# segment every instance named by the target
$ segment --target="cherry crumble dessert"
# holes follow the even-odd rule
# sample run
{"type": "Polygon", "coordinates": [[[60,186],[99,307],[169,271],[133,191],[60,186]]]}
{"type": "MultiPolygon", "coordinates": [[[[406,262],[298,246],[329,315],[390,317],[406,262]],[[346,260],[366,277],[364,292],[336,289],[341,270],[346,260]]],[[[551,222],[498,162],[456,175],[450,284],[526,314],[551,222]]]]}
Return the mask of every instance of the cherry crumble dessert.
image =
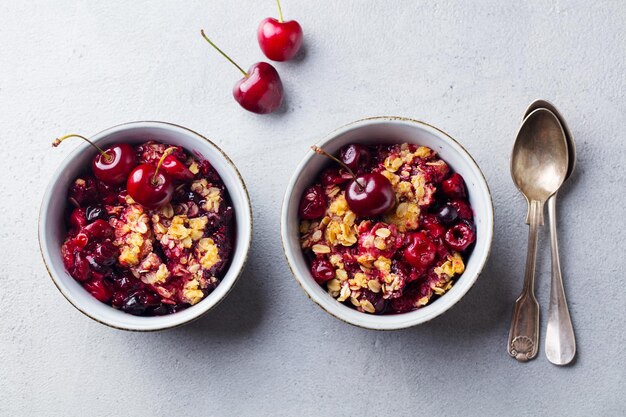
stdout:
{"type": "Polygon", "coordinates": [[[449,166],[432,150],[427,147],[405,144],[367,146],[356,144],[348,145],[341,149],[338,158],[314,146],[315,151],[336,161],[341,167],[331,167],[323,171],[315,184],[306,189],[301,199],[299,209],[301,246],[308,260],[312,276],[333,298],[362,312],[377,314],[403,313],[420,308],[447,292],[463,272],[476,238],[473,215],[462,176],[451,171],[449,166]]]}
{"type": "MultiPolygon", "coordinates": [[[[178,147],[154,141],[149,141],[134,147],[127,144],[114,145],[104,150],[100,149],[91,166],[91,170],[76,178],[68,192],[66,238],[61,249],[64,265],[69,274],[98,300],[130,314],[148,316],[174,313],[199,302],[215,289],[230,259],[234,236],[233,209],[224,183],[209,162],[178,147]]],[[[79,135],[69,135],[54,142],[55,146],[67,137],[79,135]]]]}

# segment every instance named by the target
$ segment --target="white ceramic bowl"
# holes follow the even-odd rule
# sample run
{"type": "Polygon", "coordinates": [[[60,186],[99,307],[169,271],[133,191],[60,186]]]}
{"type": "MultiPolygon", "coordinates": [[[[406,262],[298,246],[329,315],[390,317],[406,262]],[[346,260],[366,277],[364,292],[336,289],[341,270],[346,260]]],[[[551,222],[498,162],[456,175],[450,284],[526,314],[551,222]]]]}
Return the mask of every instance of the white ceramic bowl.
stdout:
{"type": "Polygon", "coordinates": [[[133,144],[152,139],[184,147],[188,151],[197,152],[210,162],[222,178],[231,198],[235,214],[236,226],[236,239],[230,265],[221,282],[211,294],[197,304],[177,313],[163,316],[147,317],[135,316],[113,308],[95,299],[76,281],[65,270],[62,260],[60,250],[65,234],[64,212],[67,192],[71,183],[90,163],[96,152],[86,142],[79,146],[62,162],[45,191],[39,217],[39,239],[42,255],[50,276],[59,290],[71,304],[84,314],[101,323],[124,330],[149,331],[165,329],[182,325],[198,318],[215,306],[228,294],[244,268],[251,242],[252,230],[252,214],[248,195],[244,182],[235,166],[225,153],[213,143],[201,135],[183,127],[163,122],[133,122],[113,127],[97,134],[90,139],[102,147],[115,143],[123,142],[133,144]]]}
{"type": "Polygon", "coordinates": [[[312,278],[307,263],[299,245],[298,216],[298,204],[305,188],[311,185],[316,177],[329,162],[312,151],[307,153],[290,180],[283,202],[281,218],[281,233],[285,254],[293,274],[310,298],[330,314],[348,323],[365,328],[381,330],[401,329],[425,322],[445,312],[463,297],[476,281],[489,255],[493,234],[493,208],[490,192],[482,172],[467,151],[456,141],[440,129],[419,121],[396,117],[375,117],[354,122],[334,131],[317,145],[334,155],[342,146],[351,143],[375,144],[380,143],[397,143],[408,142],[429,147],[437,152],[453,169],[464,177],[475,216],[477,238],[474,249],[466,265],[465,271],[450,290],[440,298],[420,309],[407,313],[391,315],[373,315],[359,312],[336,301],[312,278]]]}

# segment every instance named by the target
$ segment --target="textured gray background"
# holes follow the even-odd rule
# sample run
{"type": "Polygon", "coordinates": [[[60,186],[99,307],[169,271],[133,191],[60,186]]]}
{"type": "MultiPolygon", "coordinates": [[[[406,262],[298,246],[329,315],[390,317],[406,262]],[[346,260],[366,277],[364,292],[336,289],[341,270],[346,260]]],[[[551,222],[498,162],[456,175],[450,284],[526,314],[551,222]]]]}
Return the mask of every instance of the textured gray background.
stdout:
{"type": "MultiPolygon", "coordinates": [[[[283,0],[286,17],[299,19],[306,36],[306,54],[297,62],[276,64],[287,90],[287,106],[283,113],[263,117],[245,112],[231,98],[231,88],[240,75],[199,38],[201,26],[245,67],[262,58],[254,37],[259,20],[275,13],[273,1],[88,1],[4,1],[0,6],[0,135],[3,146],[0,234],[0,416],[241,415],[525,415],[621,416],[626,414],[624,250],[624,173],[626,112],[625,5],[623,1],[395,1],[324,1],[283,0]],[[77,142],[52,150],[48,144],[57,135],[74,131],[89,135],[107,127],[131,120],[166,120],[187,126],[215,140],[236,162],[249,186],[255,219],[254,240],[248,269],[227,300],[199,322],[177,330],[147,334],[116,331],[89,320],[68,304],[48,279],[37,246],[36,225],[41,193],[57,165],[77,142]],[[496,230],[491,260],[473,290],[447,314],[427,324],[406,331],[378,332],[357,329],[334,319],[310,302],[290,274],[280,248],[278,211],[287,181],[307,146],[340,125],[359,118],[381,114],[415,117],[435,124],[459,139],[476,158],[491,185],[496,213],[496,230]],[[552,99],[568,120],[579,150],[579,165],[560,202],[563,270],[579,347],[578,362],[564,369],[550,365],[543,354],[529,364],[517,364],[504,351],[512,305],[521,287],[527,227],[523,224],[525,205],[509,178],[508,158],[523,109],[533,98],[552,99]]],[[[537,292],[543,311],[541,327],[544,336],[549,284],[548,240],[541,240],[537,292]]]]}

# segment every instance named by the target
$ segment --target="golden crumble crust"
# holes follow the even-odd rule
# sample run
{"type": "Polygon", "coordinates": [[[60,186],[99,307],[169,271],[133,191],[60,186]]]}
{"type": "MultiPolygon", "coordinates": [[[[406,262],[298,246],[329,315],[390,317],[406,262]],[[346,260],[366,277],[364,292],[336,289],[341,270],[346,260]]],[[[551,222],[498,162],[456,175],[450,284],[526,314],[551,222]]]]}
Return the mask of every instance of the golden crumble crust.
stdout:
{"type": "Polygon", "coordinates": [[[345,187],[341,184],[322,185],[327,201],[327,209],[323,216],[314,220],[300,220],[299,227],[301,249],[315,259],[324,259],[334,270],[334,276],[323,284],[329,295],[341,302],[345,302],[360,311],[375,314],[379,312],[380,300],[394,300],[403,296],[408,284],[411,288],[412,308],[418,308],[428,304],[434,296],[440,296],[452,288],[455,279],[465,271],[464,256],[454,251],[438,256],[428,271],[407,270],[396,262],[397,253],[406,245],[407,236],[423,229],[422,222],[436,197],[438,181],[450,171],[447,165],[431,148],[406,144],[389,147],[382,157],[374,161],[372,170],[381,174],[389,180],[396,196],[396,205],[378,219],[362,219],[349,209],[345,196],[345,187]]]}

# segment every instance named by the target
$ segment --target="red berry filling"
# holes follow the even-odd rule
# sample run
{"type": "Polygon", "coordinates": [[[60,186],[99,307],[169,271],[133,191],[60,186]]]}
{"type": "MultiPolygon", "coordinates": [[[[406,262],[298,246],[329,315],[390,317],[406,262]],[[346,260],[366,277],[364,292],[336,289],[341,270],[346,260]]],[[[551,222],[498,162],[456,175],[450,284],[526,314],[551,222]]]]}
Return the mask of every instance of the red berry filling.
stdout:
{"type": "MultiPolygon", "coordinates": [[[[171,202],[157,209],[149,209],[136,203],[128,195],[125,182],[115,185],[106,184],[89,173],[76,179],[68,191],[68,225],[67,235],[61,249],[64,265],[72,277],[81,283],[90,294],[100,301],[134,315],[160,315],[174,313],[201,301],[217,286],[230,258],[233,244],[233,210],[224,184],[209,162],[178,147],[166,159],[165,170],[174,182],[175,190],[171,202]]],[[[133,159],[138,164],[156,165],[169,145],[150,141],[133,148],[133,159]]]]}
{"type": "Polygon", "coordinates": [[[311,273],[314,278],[319,284],[322,284],[335,277],[335,271],[332,265],[327,260],[323,259],[314,259],[311,264],[311,273]]]}
{"type": "Polygon", "coordinates": [[[410,144],[370,146],[351,144],[338,151],[338,158],[361,179],[375,173],[377,182],[370,185],[374,192],[358,189],[358,184],[344,168],[330,166],[321,173],[315,184],[305,190],[300,202],[299,213],[300,217],[301,247],[310,261],[311,275],[333,298],[360,311],[372,314],[405,313],[422,307],[448,291],[463,272],[476,236],[473,224],[473,215],[462,176],[450,171],[450,167],[431,149],[410,144]],[[367,194],[365,203],[361,204],[359,193],[367,194]],[[386,195],[385,187],[390,187],[391,196],[386,195]]]}
{"type": "Polygon", "coordinates": [[[459,219],[468,221],[472,221],[473,217],[473,211],[468,201],[466,200],[456,199],[449,202],[449,205],[455,208],[459,219]]]}
{"type": "Polygon", "coordinates": [[[416,232],[409,236],[409,243],[404,250],[404,259],[411,265],[421,271],[425,270],[432,265],[436,258],[437,252],[437,248],[424,232],[416,232]]]}
{"type": "Polygon", "coordinates": [[[445,241],[449,248],[461,252],[466,250],[476,239],[476,235],[473,227],[465,222],[461,222],[448,229],[445,236],[445,241]]]}
{"type": "Polygon", "coordinates": [[[461,199],[466,197],[466,191],[464,183],[462,176],[457,173],[453,173],[450,177],[442,182],[442,190],[444,194],[450,198],[455,199],[459,198],[461,199]]]}
{"type": "Polygon", "coordinates": [[[326,209],[327,199],[322,187],[319,184],[306,189],[299,206],[299,214],[302,219],[314,219],[323,215],[326,209]]]}

